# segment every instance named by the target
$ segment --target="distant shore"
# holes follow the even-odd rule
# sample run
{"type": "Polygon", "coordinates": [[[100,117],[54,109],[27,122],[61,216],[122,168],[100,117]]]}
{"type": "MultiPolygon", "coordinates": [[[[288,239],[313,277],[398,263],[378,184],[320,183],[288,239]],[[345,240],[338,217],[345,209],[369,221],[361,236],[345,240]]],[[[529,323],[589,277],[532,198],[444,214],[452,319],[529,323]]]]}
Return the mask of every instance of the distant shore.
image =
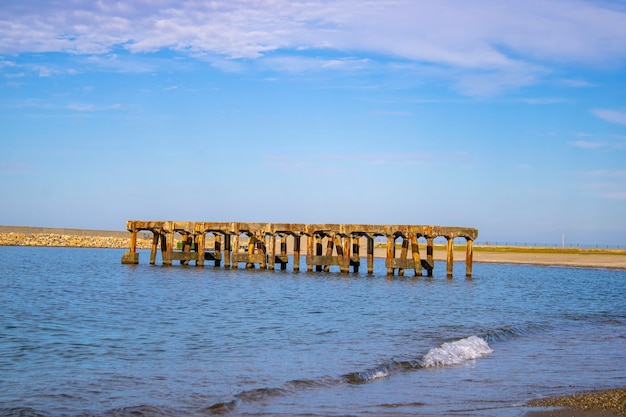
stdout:
{"type": "MultiPolygon", "coordinates": [[[[474,245],[473,256],[474,263],[506,263],[595,268],[626,269],[626,250],[622,249],[545,248],[538,247],[497,246],[486,246],[474,245]]],[[[124,249],[129,247],[130,239],[128,231],[114,231],[79,229],[12,226],[0,226],[0,246],[35,246],[68,247],[105,248],[115,248],[124,249]]],[[[138,234],[137,245],[138,249],[150,249],[152,241],[152,236],[150,232],[142,232],[138,234]]],[[[442,245],[435,245],[433,254],[436,261],[446,261],[446,250],[442,245]]],[[[465,244],[455,245],[454,257],[455,261],[465,261],[465,244]]],[[[375,257],[386,257],[386,247],[375,247],[375,257]]],[[[420,242],[420,256],[425,257],[425,249],[420,242]]]]}

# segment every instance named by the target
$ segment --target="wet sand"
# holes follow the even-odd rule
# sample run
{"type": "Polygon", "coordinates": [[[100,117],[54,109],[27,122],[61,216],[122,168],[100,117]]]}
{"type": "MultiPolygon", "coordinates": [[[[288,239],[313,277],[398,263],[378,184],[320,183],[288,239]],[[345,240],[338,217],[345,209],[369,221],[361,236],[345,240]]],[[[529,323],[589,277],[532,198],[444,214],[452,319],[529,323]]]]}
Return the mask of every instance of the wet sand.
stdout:
{"type": "MultiPolygon", "coordinates": [[[[512,252],[504,251],[500,252],[492,251],[483,251],[475,250],[473,254],[473,263],[498,263],[527,264],[551,266],[563,266],[572,267],[597,268],[626,269],[626,251],[620,250],[609,250],[601,252],[588,252],[582,251],[579,253],[544,253],[534,250],[530,250],[527,252],[512,252]]],[[[435,261],[446,262],[446,252],[436,247],[433,254],[435,261]]],[[[454,250],[454,258],[455,262],[465,262],[465,250],[454,250]]],[[[386,257],[386,248],[375,248],[375,257],[386,257]]],[[[420,249],[422,258],[424,250],[420,249]]]]}

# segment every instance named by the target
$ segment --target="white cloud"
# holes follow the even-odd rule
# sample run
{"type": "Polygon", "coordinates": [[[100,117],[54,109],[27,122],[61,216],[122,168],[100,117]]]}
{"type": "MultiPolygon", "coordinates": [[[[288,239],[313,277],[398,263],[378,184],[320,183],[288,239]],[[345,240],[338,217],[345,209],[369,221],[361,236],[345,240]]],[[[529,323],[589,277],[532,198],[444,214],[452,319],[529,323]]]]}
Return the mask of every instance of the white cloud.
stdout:
{"type": "MultiPolygon", "coordinates": [[[[398,0],[381,2],[377,0],[188,0],[183,3],[175,0],[120,2],[109,0],[95,2],[51,0],[19,0],[3,4],[0,20],[0,53],[16,55],[21,53],[60,52],[103,56],[123,47],[134,55],[168,49],[209,61],[217,67],[236,72],[242,61],[263,59],[280,70],[309,70],[312,64],[323,69],[368,68],[369,60],[380,56],[400,62],[429,65],[441,71],[443,76],[453,78],[458,89],[468,95],[488,95],[533,84],[550,72],[549,67],[563,63],[589,66],[622,64],[626,59],[626,11],[619,3],[584,0],[530,0],[522,2],[505,2],[498,0],[463,2],[451,0],[398,0]],[[308,61],[302,58],[313,50],[323,50],[322,57],[308,61]]],[[[589,86],[584,80],[564,81],[575,87],[589,86]]]]}
{"type": "Polygon", "coordinates": [[[626,124],[626,110],[602,109],[596,109],[598,108],[592,110],[592,113],[597,117],[608,122],[618,124],[626,124]]]}
{"type": "Polygon", "coordinates": [[[578,140],[580,141],[569,142],[570,145],[581,148],[586,149],[592,149],[604,146],[604,144],[599,142],[588,141],[582,140],[578,140]]]}

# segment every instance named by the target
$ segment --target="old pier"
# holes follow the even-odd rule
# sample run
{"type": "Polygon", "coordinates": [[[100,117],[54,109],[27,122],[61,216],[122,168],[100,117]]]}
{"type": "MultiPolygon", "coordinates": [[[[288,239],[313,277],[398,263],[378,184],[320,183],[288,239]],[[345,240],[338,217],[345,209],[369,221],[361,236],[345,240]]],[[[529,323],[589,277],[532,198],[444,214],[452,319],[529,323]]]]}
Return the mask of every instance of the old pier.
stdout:
{"type": "Polygon", "coordinates": [[[443,236],[447,241],[446,273],[448,277],[452,277],[454,258],[454,238],[466,239],[465,264],[467,278],[472,276],[473,242],[478,234],[478,229],[463,227],[408,225],[311,224],[198,222],[154,221],[127,221],[127,229],[130,233],[130,249],[122,256],[122,264],[137,264],[139,260],[136,244],[138,232],[147,231],[152,233],[150,264],[155,264],[159,247],[163,265],[172,265],[173,260],[184,264],[194,262],[196,266],[204,266],[206,261],[213,261],[215,266],[238,268],[241,263],[247,268],[275,269],[277,264],[284,270],[289,262],[288,245],[291,249],[293,271],[299,271],[304,248],[307,271],[329,271],[331,266],[338,266],[341,272],[358,272],[362,257],[366,258],[367,272],[372,274],[374,263],[374,242],[377,237],[386,238],[386,261],[387,274],[403,276],[406,270],[413,270],[416,276],[421,276],[423,270],[430,276],[434,267],[433,250],[433,239],[443,236]],[[420,255],[418,239],[426,240],[426,258],[420,255]],[[206,248],[207,236],[212,237],[213,243],[211,248],[206,248]],[[180,242],[175,246],[175,235],[180,235],[180,242]]]}

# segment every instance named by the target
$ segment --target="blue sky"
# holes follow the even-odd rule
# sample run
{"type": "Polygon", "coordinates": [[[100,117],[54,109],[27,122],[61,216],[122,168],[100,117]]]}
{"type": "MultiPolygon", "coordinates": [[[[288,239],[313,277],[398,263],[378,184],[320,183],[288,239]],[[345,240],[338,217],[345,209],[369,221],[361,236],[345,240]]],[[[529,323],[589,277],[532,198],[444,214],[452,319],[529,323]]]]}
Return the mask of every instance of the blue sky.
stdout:
{"type": "Polygon", "coordinates": [[[626,1],[500,1],[342,0],[132,1],[3,0],[0,9],[0,224],[122,230],[127,219],[328,223],[426,224],[478,227],[480,241],[562,243],[626,245],[626,1]]]}

